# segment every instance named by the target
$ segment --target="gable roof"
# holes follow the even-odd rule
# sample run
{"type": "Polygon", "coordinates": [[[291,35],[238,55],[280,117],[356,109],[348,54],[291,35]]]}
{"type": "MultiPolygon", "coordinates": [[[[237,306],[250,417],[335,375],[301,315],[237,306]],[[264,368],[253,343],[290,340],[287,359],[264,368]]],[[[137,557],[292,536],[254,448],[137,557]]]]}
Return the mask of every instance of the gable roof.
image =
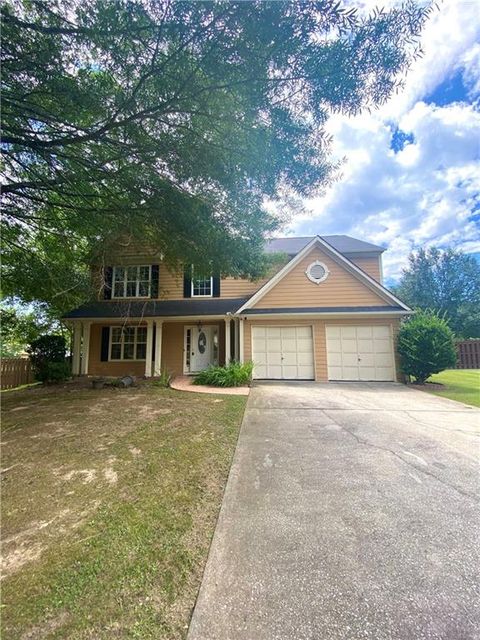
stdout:
{"type": "Polygon", "coordinates": [[[385,251],[384,247],[376,245],[345,235],[328,235],[324,236],[294,237],[273,238],[265,245],[265,253],[286,253],[289,255],[295,255],[300,251],[316,237],[320,237],[340,253],[380,253],[385,251]]]}
{"type": "Polygon", "coordinates": [[[404,311],[411,312],[410,308],[393,294],[370,276],[330,244],[326,241],[325,237],[315,236],[303,249],[266,283],[238,309],[237,314],[242,313],[256,304],[279,282],[316,246],[318,246],[339,263],[349,272],[356,277],[374,292],[393,306],[399,307],[404,311]]]}

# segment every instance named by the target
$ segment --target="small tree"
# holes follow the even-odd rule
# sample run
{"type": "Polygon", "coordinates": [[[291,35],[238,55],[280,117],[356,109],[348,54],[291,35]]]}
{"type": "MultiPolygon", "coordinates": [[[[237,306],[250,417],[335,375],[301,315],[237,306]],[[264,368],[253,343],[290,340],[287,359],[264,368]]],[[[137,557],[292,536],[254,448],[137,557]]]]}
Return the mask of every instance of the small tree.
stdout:
{"type": "Polygon", "coordinates": [[[36,379],[43,382],[60,382],[70,377],[70,367],[66,359],[66,342],[64,336],[54,335],[43,335],[32,342],[27,350],[30,356],[36,379]]]}
{"type": "Polygon", "coordinates": [[[422,384],[433,374],[456,365],[456,352],[453,333],[445,320],[432,311],[417,310],[414,315],[401,326],[398,337],[398,349],[401,359],[401,369],[403,373],[414,377],[416,382],[422,384]]]}

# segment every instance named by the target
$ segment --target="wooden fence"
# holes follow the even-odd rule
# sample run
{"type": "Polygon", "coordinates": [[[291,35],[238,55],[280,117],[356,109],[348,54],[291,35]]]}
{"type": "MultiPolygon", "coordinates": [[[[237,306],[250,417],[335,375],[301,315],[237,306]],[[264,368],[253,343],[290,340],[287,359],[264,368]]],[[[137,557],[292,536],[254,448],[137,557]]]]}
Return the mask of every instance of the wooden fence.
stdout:
{"type": "Polygon", "coordinates": [[[456,343],[458,356],[457,365],[457,369],[480,369],[480,339],[472,339],[470,340],[460,341],[456,343]]]}
{"type": "Polygon", "coordinates": [[[29,358],[2,358],[1,361],[0,376],[1,374],[0,385],[0,389],[8,389],[17,387],[21,385],[28,384],[34,382],[34,377],[30,360],[29,358]]]}

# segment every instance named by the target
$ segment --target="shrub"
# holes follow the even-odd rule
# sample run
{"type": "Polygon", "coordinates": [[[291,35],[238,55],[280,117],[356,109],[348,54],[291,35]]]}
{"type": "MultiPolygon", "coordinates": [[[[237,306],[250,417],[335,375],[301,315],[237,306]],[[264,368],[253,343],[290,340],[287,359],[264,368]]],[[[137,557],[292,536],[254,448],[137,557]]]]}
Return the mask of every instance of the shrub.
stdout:
{"type": "Polygon", "coordinates": [[[220,387],[234,387],[249,384],[252,378],[253,366],[253,362],[247,362],[242,364],[233,360],[228,366],[211,366],[197,375],[193,382],[198,385],[208,385],[220,387]]]}
{"type": "Polygon", "coordinates": [[[62,362],[45,362],[35,375],[36,379],[45,383],[57,383],[62,382],[70,378],[71,372],[70,364],[65,360],[62,362]]]}
{"type": "Polygon", "coordinates": [[[163,388],[168,388],[170,385],[171,377],[172,377],[170,373],[165,369],[164,368],[161,372],[160,376],[157,377],[153,382],[154,385],[163,388]]]}
{"type": "Polygon", "coordinates": [[[60,382],[70,377],[70,366],[66,359],[66,342],[62,335],[44,335],[33,341],[27,350],[30,356],[36,379],[43,382],[60,382]]]}
{"type": "Polygon", "coordinates": [[[398,338],[398,351],[400,355],[402,372],[415,378],[416,382],[423,383],[433,374],[455,366],[456,362],[456,352],[453,333],[444,319],[432,312],[418,310],[400,328],[398,338]]]}

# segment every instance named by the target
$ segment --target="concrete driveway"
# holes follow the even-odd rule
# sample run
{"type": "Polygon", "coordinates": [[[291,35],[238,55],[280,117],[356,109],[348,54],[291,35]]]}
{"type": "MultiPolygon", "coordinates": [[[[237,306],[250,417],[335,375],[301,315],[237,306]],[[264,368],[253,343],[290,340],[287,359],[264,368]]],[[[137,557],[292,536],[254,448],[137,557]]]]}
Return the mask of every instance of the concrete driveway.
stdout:
{"type": "Polygon", "coordinates": [[[479,450],[480,410],[395,384],[329,383],[258,384],[250,396],[205,574],[187,640],[362,640],[474,639],[480,637],[479,586],[479,450]]]}

